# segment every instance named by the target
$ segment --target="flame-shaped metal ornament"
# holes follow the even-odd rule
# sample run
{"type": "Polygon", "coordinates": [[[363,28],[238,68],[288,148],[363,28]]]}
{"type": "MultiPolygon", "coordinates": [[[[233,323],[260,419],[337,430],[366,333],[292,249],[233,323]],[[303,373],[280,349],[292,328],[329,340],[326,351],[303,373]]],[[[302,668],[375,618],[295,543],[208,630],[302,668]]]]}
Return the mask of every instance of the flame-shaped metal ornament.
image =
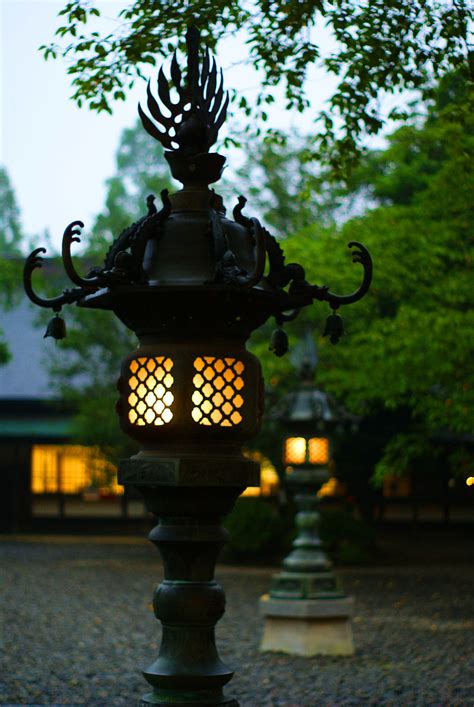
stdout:
{"type": "Polygon", "coordinates": [[[173,55],[170,68],[170,80],[166,78],[163,68],[160,68],[157,81],[158,97],[162,105],[170,115],[165,115],[160,105],[153,95],[149,81],[147,89],[147,105],[153,122],[145,113],[139,104],[138,109],[143,126],[148,133],[162,144],[165,149],[191,155],[207,152],[217,139],[218,132],[225,120],[229,98],[228,92],[224,92],[222,70],[218,71],[216,62],[206,47],[202,64],[199,67],[199,48],[200,34],[196,27],[190,27],[186,35],[186,44],[188,49],[186,82],[184,82],[181,70],[178,64],[176,51],[173,55]],[[178,100],[174,103],[170,90],[170,82],[177,92],[178,100]]]}

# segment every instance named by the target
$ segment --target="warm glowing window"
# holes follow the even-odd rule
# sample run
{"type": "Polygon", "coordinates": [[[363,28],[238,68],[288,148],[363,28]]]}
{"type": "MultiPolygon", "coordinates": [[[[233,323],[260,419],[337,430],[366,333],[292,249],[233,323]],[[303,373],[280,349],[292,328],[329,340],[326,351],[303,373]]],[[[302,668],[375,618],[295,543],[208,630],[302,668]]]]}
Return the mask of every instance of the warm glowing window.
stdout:
{"type": "Polygon", "coordinates": [[[173,367],[173,361],[169,358],[164,356],[152,357],[154,358],[140,357],[130,362],[129,367],[131,375],[128,382],[131,390],[128,399],[129,408],[128,418],[131,423],[138,426],[151,425],[159,426],[170,422],[173,417],[171,407],[174,401],[174,396],[171,391],[174,381],[171,371],[173,367]]]}
{"type": "Polygon", "coordinates": [[[97,449],[74,445],[34,445],[32,451],[31,467],[32,471],[31,482],[31,489],[34,494],[51,493],[78,494],[90,486],[106,488],[114,493],[122,493],[124,489],[116,484],[116,470],[100,453],[97,449]]]}
{"type": "Polygon", "coordinates": [[[285,440],[285,464],[304,464],[306,461],[306,439],[303,437],[290,437],[285,440]]]}
{"type": "Polygon", "coordinates": [[[326,464],[329,459],[329,440],[326,438],[310,438],[308,442],[308,452],[309,462],[312,464],[326,464]]]}
{"type": "Polygon", "coordinates": [[[194,391],[192,395],[193,408],[192,415],[193,420],[203,425],[217,425],[225,427],[229,427],[239,424],[242,420],[241,408],[244,403],[242,392],[244,385],[242,374],[244,370],[244,363],[233,358],[197,357],[194,362],[195,374],[193,378],[194,391]]]}

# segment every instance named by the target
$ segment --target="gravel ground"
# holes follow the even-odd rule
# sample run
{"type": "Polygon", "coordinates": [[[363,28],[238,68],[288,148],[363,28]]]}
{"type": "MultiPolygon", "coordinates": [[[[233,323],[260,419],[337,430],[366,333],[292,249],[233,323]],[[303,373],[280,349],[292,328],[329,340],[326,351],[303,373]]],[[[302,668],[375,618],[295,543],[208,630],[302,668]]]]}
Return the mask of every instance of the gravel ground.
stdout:
{"type": "MultiPolygon", "coordinates": [[[[227,593],[227,613],[218,625],[217,636],[221,658],[237,671],[226,692],[239,699],[242,707],[330,705],[474,705],[474,565],[460,562],[456,565],[398,566],[345,569],[340,572],[347,592],[355,596],[354,635],[357,653],[351,658],[300,658],[277,654],[260,654],[258,649],[262,626],[257,610],[258,597],[267,591],[272,570],[219,566],[217,576],[227,593]]],[[[150,663],[157,653],[160,630],[150,604],[153,588],[162,573],[155,551],[148,543],[107,544],[63,539],[54,543],[2,542],[0,546],[2,621],[2,676],[0,680],[0,701],[2,705],[134,705],[146,687],[139,670],[150,663]]]]}

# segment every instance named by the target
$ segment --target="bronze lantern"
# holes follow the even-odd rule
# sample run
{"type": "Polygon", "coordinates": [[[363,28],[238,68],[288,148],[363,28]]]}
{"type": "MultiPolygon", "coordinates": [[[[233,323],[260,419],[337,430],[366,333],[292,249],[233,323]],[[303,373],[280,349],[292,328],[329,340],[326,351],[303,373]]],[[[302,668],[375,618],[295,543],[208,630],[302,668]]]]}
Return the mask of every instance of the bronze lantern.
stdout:
{"type": "MultiPolygon", "coordinates": [[[[238,705],[237,700],[224,696],[223,689],[233,672],[220,661],[214,641],[214,626],[224,611],[224,593],[213,577],[218,551],[228,536],[220,523],[247,485],[258,485],[259,465],[242,456],[242,444],[258,431],[263,411],[263,383],[259,360],[245,349],[249,334],[273,316],[279,326],[272,346],[279,356],[286,350],[282,325],[314,300],[327,301],[333,310],[362,298],[371,281],[371,258],[363,246],[354,242],[353,260],[362,264],[364,272],[361,287],[352,295],[338,296],[325,287],[307,283],[302,265],[287,264],[279,244],[257,220],[242,213],[247,200],[240,196],[229,218],[220,196],[210,187],[222,174],[226,158],[210,150],[225,119],[228,100],[216,62],[207,49],[199,49],[199,32],[193,27],[187,33],[187,70],[183,73],[174,54],[168,78],[161,68],[155,90],[148,84],[147,109],[138,108],[145,130],[163,145],[173,175],[184,187],[173,195],[163,191],[159,210],[152,195],[147,198],[147,213],[117,237],[101,266],[93,269],[84,277],[77,272],[71,256],[71,244],[77,240],[83,223],[75,220],[64,232],[62,250],[64,268],[75,287],[49,300],[37,295],[30,280],[34,269],[41,266],[41,248],[34,250],[25,263],[24,282],[27,294],[36,305],[51,308],[58,316],[62,306],[73,302],[84,308],[109,309],[138,336],[139,346],[124,359],[118,384],[119,394],[117,409],[122,429],[141,444],[137,456],[119,462],[119,482],[139,488],[149,509],[160,521],[148,536],[161,552],[166,577],[155,592],[154,611],[164,627],[158,659],[143,674],[153,690],[142,698],[141,704],[238,705]]],[[[49,333],[65,330],[55,324],[49,333]]]]}

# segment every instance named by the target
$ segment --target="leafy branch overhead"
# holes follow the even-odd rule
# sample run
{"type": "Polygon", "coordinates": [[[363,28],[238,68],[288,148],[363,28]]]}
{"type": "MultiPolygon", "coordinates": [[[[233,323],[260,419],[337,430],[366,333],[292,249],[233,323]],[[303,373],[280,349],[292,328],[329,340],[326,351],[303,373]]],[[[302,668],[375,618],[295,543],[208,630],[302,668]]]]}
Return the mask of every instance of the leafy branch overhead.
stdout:
{"type": "Polygon", "coordinates": [[[351,0],[302,0],[298,2],[257,0],[253,3],[218,0],[195,0],[185,3],[167,3],[165,12],[162,4],[147,0],[134,0],[119,12],[112,32],[104,35],[92,29],[95,18],[100,16],[99,4],[84,0],[72,0],[59,13],[61,23],[55,32],[60,41],[40,47],[46,59],[60,56],[68,59],[74,99],[79,105],[87,104],[91,110],[111,112],[114,101],[125,100],[126,92],[142,74],[145,64],[155,64],[174,51],[176,38],[184,36],[188,24],[198,24],[206,44],[212,48],[238,31],[246,43],[248,60],[262,77],[256,100],[251,104],[246,95],[233,94],[234,107],[242,109],[258,127],[268,119],[268,106],[275,101],[275,87],[283,87],[286,109],[300,112],[311,108],[312,97],[319,88],[306,80],[311,67],[317,64],[336,77],[336,87],[325,111],[315,116],[316,133],[312,147],[313,156],[323,157],[339,174],[345,173],[357,157],[365,136],[378,133],[386,120],[404,118],[404,112],[396,107],[386,115],[380,101],[388,93],[397,93],[405,89],[417,89],[429,94],[436,79],[453,68],[469,70],[468,31],[473,18],[470,3],[463,0],[377,0],[358,2],[351,0]],[[330,53],[324,53],[321,39],[327,25],[334,40],[330,53]]]}

